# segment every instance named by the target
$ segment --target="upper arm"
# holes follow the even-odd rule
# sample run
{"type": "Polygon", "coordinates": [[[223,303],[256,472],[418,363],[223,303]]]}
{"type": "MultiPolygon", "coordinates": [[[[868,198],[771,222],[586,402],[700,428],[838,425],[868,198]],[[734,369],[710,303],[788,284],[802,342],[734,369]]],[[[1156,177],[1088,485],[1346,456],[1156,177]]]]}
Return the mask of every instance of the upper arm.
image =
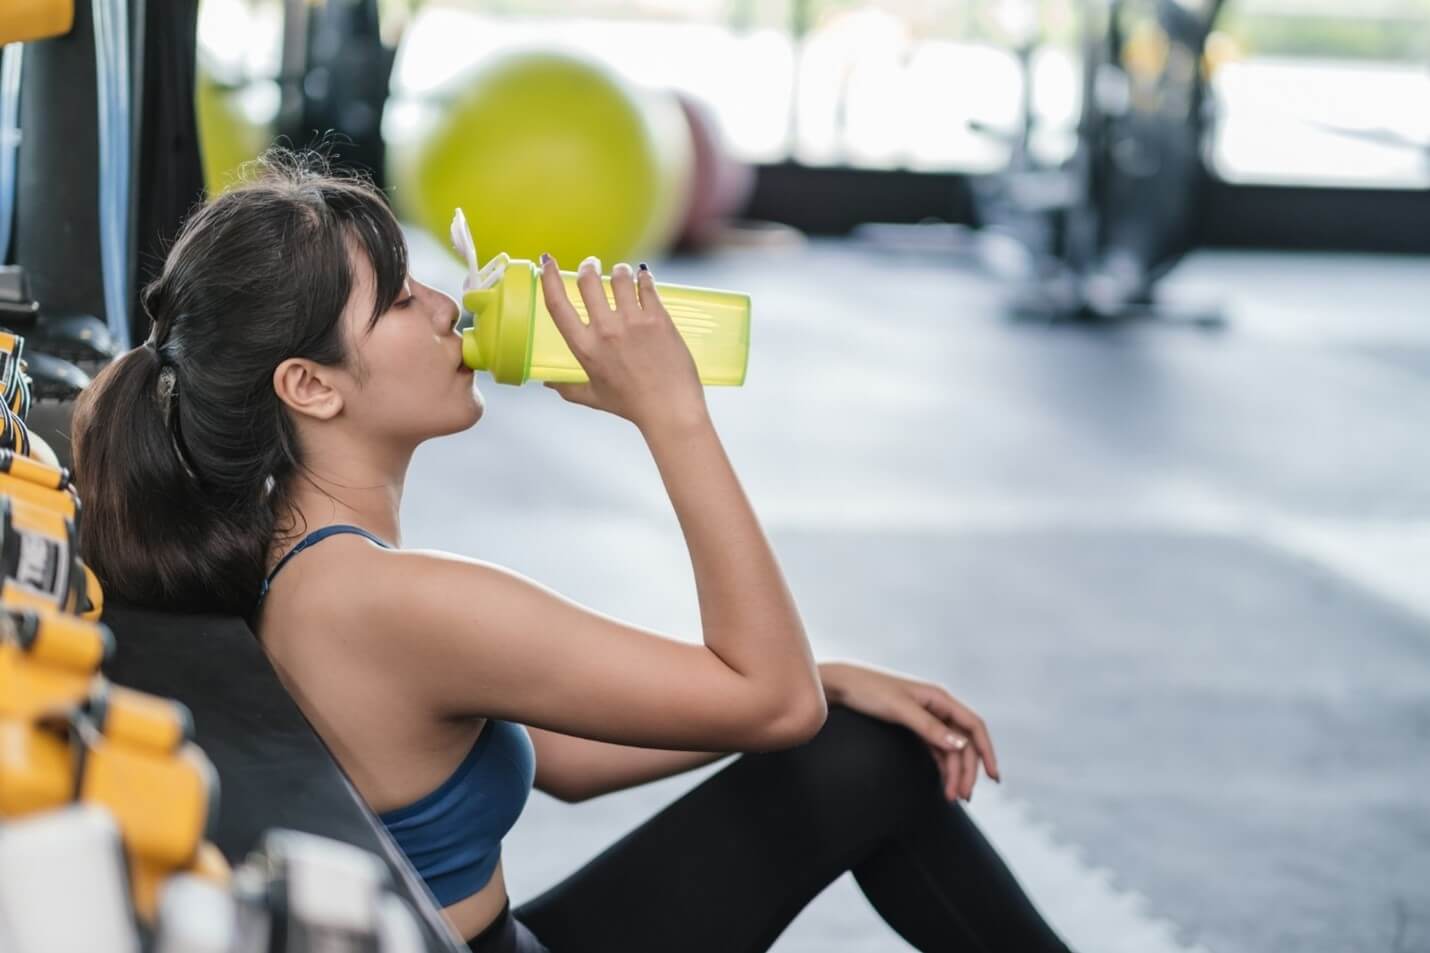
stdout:
{"type": "Polygon", "coordinates": [[[443,553],[407,550],[379,553],[391,566],[372,593],[373,630],[386,633],[374,655],[393,677],[401,677],[441,715],[486,715],[568,734],[629,745],[696,750],[758,750],[795,744],[817,731],[824,711],[807,698],[736,672],[705,646],[669,637],[589,609],[520,574],[492,564],[443,553]]]}

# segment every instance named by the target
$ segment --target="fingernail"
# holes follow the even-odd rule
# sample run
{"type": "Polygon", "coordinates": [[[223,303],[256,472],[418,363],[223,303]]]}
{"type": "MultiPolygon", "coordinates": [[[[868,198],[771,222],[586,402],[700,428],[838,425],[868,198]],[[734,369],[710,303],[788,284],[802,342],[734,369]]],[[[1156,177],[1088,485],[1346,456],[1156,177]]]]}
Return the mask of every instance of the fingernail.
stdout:
{"type": "Polygon", "coordinates": [[[962,746],[958,737],[951,733],[948,733],[944,739],[944,743],[955,750],[961,750],[962,746]]]}
{"type": "Polygon", "coordinates": [[[644,271],[649,271],[648,265],[644,262],[639,262],[639,270],[644,271]]]}
{"type": "Polygon", "coordinates": [[[544,265],[551,260],[551,256],[547,253],[543,252],[540,257],[540,262],[544,265]]]}

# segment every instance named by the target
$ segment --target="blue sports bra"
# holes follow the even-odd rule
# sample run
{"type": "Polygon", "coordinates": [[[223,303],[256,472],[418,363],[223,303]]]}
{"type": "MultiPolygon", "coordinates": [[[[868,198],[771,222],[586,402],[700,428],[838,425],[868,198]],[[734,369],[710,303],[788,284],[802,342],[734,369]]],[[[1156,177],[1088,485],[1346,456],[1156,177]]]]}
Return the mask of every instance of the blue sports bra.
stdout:
{"type": "MultiPolygon", "coordinates": [[[[519,818],[534,783],[535,753],[526,728],[518,723],[488,718],[469,753],[442,785],[412,804],[385,812],[378,816],[443,907],[476,893],[489,882],[501,855],[501,840],[519,818]]],[[[392,547],[361,527],[342,524],[317,529],[287,553],[265,580],[259,599],[260,604],[274,576],[298,552],[331,535],[346,532],[357,533],[386,548],[392,547]]]]}

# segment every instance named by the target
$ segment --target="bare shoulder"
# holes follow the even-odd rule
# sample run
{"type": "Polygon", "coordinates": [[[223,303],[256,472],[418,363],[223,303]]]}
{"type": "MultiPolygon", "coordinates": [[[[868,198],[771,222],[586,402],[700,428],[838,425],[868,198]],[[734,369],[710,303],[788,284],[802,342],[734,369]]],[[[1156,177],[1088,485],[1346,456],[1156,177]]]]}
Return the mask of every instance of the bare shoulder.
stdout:
{"type": "Polygon", "coordinates": [[[463,556],[434,550],[385,548],[357,534],[340,534],[324,539],[320,549],[303,553],[286,565],[270,591],[268,604],[281,606],[280,616],[335,623],[352,639],[374,638],[386,645],[392,632],[409,632],[418,635],[451,618],[451,614],[471,607],[491,581],[511,575],[501,567],[463,556]]]}
{"type": "Polygon", "coordinates": [[[555,596],[554,591],[508,568],[472,557],[431,549],[388,549],[354,546],[345,554],[350,570],[345,575],[344,594],[366,617],[406,628],[420,622],[451,621],[454,615],[479,621],[491,615],[493,595],[509,600],[521,589],[532,586],[555,596]],[[474,612],[477,606],[484,606],[486,613],[474,612]]]}

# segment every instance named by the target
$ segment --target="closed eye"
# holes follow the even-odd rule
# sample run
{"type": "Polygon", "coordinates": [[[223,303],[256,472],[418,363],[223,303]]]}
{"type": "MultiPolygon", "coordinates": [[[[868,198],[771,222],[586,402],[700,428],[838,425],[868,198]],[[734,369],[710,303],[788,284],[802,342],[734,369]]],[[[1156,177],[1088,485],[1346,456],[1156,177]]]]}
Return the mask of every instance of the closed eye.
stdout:
{"type": "Polygon", "coordinates": [[[404,280],[402,290],[406,293],[407,297],[393,302],[392,308],[404,309],[411,305],[415,299],[415,295],[412,292],[409,280],[404,280]]]}

